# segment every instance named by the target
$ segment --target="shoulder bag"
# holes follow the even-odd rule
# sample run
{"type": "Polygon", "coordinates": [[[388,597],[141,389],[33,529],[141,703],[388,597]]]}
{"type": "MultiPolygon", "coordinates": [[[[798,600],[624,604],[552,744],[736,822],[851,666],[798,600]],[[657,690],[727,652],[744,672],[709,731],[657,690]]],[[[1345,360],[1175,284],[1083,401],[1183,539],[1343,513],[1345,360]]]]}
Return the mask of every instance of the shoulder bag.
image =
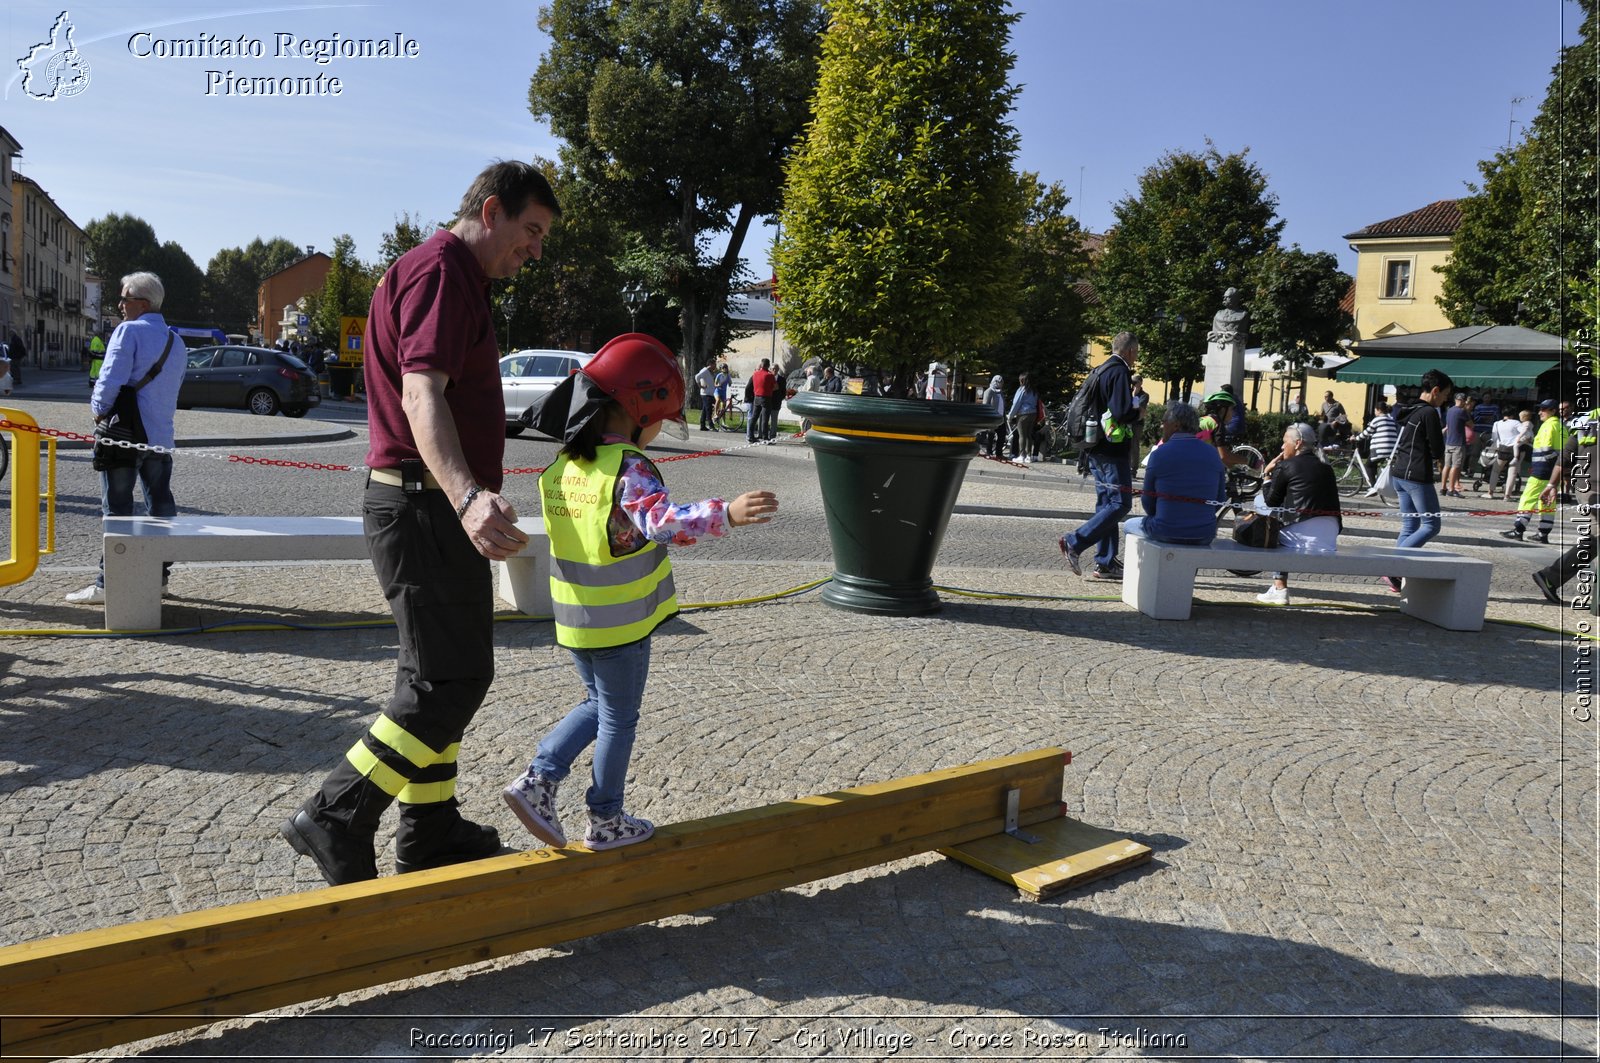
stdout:
{"type": "Polygon", "coordinates": [[[98,472],[137,465],[140,450],[134,445],[146,444],[148,439],[137,404],[137,393],[159,374],[171,350],[176,335],[169,330],[167,342],[160,358],[136,385],[123,385],[119,390],[109,414],[97,421],[94,430],[93,468],[98,472]]]}
{"type": "Polygon", "coordinates": [[[1232,531],[1233,540],[1238,544],[1251,547],[1268,549],[1277,548],[1280,544],[1280,533],[1283,526],[1278,518],[1269,514],[1253,512],[1247,514],[1236,523],[1232,531]]]}

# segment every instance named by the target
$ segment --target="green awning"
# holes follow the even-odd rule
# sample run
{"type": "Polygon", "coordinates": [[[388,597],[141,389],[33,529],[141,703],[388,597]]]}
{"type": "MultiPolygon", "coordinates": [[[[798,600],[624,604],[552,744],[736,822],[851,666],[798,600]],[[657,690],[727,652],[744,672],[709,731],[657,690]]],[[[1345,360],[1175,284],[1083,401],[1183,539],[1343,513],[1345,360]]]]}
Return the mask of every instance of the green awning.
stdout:
{"type": "Polygon", "coordinates": [[[1392,357],[1373,354],[1360,358],[1339,368],[1334,375],[1338,381],[1383,384],[1416,385],[1425,371],[1439,369],[1448,375],[1458,387],[1490,387],[1532,388],[1537,377],[1559,366],[1561,361],[1543,357],[1520,359],[1424,357],[1392,357]]]}

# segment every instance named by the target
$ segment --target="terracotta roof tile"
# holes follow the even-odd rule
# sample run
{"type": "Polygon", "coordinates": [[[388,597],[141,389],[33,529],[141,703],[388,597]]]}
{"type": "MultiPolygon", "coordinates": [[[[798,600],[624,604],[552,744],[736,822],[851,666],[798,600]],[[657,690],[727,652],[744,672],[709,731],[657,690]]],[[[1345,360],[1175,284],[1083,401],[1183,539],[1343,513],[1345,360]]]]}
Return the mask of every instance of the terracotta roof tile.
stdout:
{"type": "Polygon", "coordinates": [[[1438,201],[1406,214],[1372,224],[1346,235],[1344,239],[1356,239],[1366,237],[1441,236],[1453,235],[1461,221],[1461,213],[1458,200],[1449,199],[1438,201]]]}
{"type": "Polygon", "coordinates": [[[1355,310],[1356,286],[1353,280],[1342,297],[1339,304],[1339,308],[1343,311],[1354,316],[1355,310]]]}

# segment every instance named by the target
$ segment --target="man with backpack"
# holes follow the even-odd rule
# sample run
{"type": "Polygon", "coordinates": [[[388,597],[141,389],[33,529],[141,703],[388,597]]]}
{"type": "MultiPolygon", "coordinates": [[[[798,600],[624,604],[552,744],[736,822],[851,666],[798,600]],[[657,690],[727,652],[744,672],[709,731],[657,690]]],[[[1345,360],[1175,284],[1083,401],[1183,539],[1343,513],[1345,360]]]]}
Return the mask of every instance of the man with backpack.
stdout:
{"type": "Polygon", "coordinates": [[[1139,343],[1132,333],[1124,331],[1112,338],[1112,357],[1092,372],[1069,407],[1068,430],[1074,440],[1080,440],[1096,485],[1097,506],[1092,518],[1057,542],[1073,572],[1091,579],[1116,581],[1122,577],[1122,566],[1117,556],[1119,523],[1132,507],[1131,451],[1133,428],[1140,414],[1133,400],[1131,378],[1139,343]],[[1091,546],[1096,548],[1094,569],[1085,573],[1080,557],[1091,546]]]}

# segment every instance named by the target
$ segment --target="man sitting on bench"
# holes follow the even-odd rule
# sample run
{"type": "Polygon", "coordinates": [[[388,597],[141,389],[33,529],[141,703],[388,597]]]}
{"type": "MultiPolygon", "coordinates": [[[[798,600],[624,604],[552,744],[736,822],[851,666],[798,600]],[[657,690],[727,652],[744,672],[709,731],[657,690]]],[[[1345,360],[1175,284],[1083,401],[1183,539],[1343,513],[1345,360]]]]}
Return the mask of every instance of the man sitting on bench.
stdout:
{"type": "Polygon", "coordinates": [[[1150,453],[1140,497],[1145,516],[1127,520],[1123,530],[1157,541],[1181,544],[1206,545],[1215,540],[1218,506],[1226,499],[1225,470],[1216,447],[1198,438],[1199,416],[1194,407],[1180,400],[1166,404],[1161,431],[1161,443],[1150,453]]]}

